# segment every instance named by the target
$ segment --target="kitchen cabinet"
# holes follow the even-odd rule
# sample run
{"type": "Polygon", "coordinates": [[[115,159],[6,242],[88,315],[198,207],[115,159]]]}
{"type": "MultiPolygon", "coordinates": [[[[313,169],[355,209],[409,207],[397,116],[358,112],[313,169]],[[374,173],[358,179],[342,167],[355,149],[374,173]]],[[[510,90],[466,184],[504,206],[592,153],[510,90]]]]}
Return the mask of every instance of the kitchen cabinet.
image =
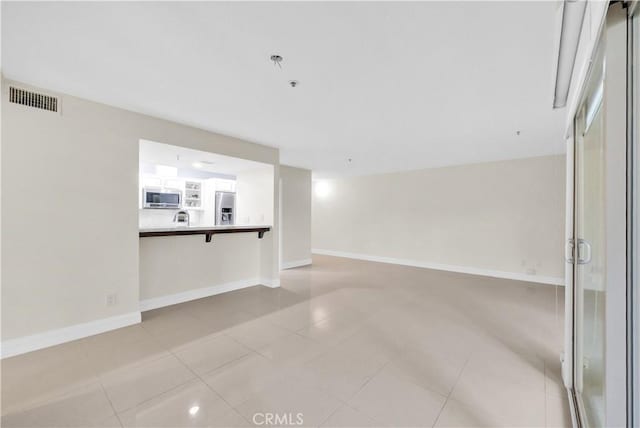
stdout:
{"type": "Polygon", "coordinates": [[[202,208],[202,183],[198,181],[192,181],[186,180],[184,187],[185,188],[184,193],[183,208],[192,209],[198,208],[202,208]]]}

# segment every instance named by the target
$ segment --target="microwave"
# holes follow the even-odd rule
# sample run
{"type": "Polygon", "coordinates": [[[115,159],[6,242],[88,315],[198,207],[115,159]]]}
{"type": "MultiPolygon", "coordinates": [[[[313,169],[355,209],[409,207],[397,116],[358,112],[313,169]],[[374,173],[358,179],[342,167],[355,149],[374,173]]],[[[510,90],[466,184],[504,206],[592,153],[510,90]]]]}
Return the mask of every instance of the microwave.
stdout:
{"type": "Polygon", "coordinates": [[[143,191],[143,208],[170,209],[180,209],[182,197],[181,192],[177,191],[163,191],[152,189],[145,189],[143,191]]]}

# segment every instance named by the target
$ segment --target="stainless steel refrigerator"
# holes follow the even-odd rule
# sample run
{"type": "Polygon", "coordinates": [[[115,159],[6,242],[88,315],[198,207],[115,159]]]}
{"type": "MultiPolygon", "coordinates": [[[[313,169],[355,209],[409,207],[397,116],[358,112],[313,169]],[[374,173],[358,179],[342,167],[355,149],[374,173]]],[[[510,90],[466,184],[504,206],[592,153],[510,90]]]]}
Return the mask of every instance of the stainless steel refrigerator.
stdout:
{"type": "Polygon", "coordinates": [[[235,224],[235,200],[236,194],[233,192],[216,191],[215,194],[215,225],[231,225],[235,224]]]}

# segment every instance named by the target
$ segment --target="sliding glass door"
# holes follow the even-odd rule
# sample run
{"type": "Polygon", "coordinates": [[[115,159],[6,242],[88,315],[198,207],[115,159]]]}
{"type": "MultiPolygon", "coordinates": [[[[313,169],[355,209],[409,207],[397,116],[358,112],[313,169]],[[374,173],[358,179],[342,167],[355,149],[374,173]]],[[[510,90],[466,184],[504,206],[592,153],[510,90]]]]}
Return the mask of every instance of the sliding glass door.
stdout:
{"type": "Polygon", "coordinates": [[[575,121],[575,139],[574,162],[575,182],[574,195],[575,199],[574,212],[574,282],[575,286],[574,317],[574,385],[578,408],[582,416],[589,426],[604,426],[605,301],[606,297],[605,266],[605,162],[604,156],[605,128],[603,101],[605,64],[603,42],[601,41],[593,62],[585,93],[575,121]]]}
{"type": "Polygon", "coordinates": [[[570,293],[571,348],[569,354],[572,365],[565,378],[570,384],[576,419],[580,427],[640,426],[638,399],[640,384],[639,340],[638,257],[638,148],[640,100],[640,25],[637,21],[638,5],[616,3],[609,5],[606,22],[592,58],[588,75],[575,116],[571,154],[573,170],[572,240],[573,250],[569,256],[573,282],[570,293]]]}

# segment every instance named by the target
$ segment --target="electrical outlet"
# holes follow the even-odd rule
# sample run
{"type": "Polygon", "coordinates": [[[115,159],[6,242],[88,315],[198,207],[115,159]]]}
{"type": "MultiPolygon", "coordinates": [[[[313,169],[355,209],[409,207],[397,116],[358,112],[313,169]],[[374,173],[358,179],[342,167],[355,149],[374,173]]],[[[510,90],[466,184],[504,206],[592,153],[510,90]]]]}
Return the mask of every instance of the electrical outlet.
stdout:
{"type": "Polygon", "coordinates": [[[527,275],[536,275],[537,272],[536,269],[531,268],[526,270],[527,275]]]}
{"type": "Polygon", "coordinates": [[[106,305],[109,306],[115,306],[117,303],[117,294],[115,293],[111,293],[113,294],[108,294],[106,297],[106,305]]]}

